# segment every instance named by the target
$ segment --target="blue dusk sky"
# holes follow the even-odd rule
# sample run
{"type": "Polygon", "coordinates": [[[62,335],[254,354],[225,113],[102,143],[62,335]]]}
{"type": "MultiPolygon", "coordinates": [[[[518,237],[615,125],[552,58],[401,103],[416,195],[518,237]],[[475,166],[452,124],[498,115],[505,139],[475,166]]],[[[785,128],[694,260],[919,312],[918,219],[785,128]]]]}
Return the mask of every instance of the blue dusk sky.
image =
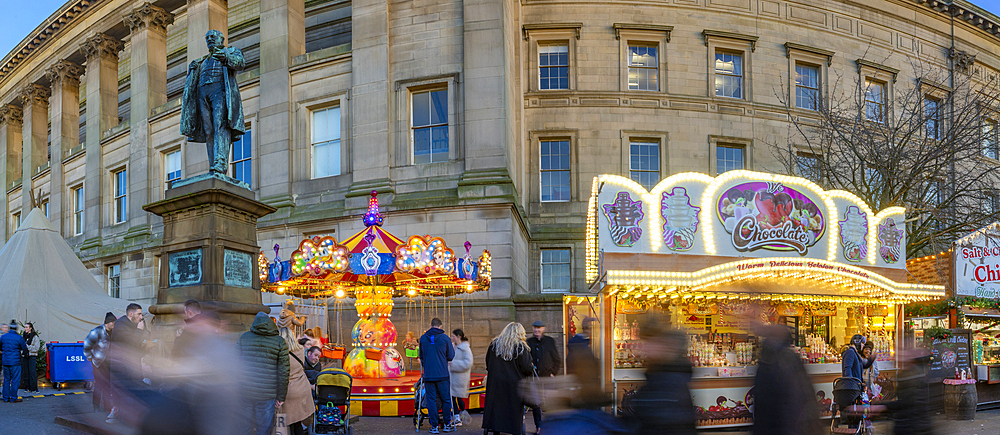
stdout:
{"type": "MultiPolygon", "coordinates": [[[[0,5],[7,6],[3,8],[3,12],[0,16],[0,57],[6,56],[16,45],[55,11],[64,4],[66,0],[0,0],[0,5]]],[[[979,0],[972,3],[995,14],[1000,15],[1000,0],[979,0]]]]}

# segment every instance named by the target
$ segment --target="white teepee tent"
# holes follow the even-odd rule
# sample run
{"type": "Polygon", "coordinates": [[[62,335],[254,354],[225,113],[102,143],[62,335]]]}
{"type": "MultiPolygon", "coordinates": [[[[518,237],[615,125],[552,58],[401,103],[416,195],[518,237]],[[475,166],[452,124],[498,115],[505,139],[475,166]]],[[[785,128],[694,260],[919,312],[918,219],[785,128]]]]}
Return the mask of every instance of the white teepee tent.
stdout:
{"type": "Polygon", "coordinates": [[[117,317],[123,315],[128,301],[109,297],[68,244],[38,208],[34,208],[22,222],[20,226],[0,251],[0,321],[5,323],[13,319],[23,322],[33,322],[44,341],[76,342],[84,339],[89,330],[102,323],[107,312],[113,312],[117,317]]]}

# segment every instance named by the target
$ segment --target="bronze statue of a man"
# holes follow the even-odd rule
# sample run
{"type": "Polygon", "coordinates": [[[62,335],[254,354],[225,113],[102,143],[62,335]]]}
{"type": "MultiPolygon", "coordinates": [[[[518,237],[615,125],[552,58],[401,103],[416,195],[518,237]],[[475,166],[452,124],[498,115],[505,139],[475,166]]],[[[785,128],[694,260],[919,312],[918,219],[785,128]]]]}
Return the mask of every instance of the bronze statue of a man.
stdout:
{"type": "Polygon", "coordinates": [[[182,102],[181,134],[187,136],[190,142],[206,143],[210,173],[225,174],[227,170],[232,143],[239,140],[245,132],[244,118],[241,98],[235,76],[237,72],[245,68],[245,60],[240,49],[224,46],[224,36],[218,30],[211,30],[206,33],[206,40],[210,54],[191,62],[186,80],[182,102]]]}

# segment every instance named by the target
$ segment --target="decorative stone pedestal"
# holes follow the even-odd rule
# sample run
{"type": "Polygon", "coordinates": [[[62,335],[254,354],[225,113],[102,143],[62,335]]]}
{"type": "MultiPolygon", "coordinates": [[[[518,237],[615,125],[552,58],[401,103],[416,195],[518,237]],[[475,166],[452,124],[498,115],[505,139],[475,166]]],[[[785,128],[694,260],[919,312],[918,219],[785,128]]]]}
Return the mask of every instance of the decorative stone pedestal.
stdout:
{"type": "Polygon", "coordinates": [[[156,315],[157,327],[169,327],[183,323],[183,303],[190,299],[199,300],[204,310],[215,310],[226,323],[226,329],[232,331],[248,331],[257,312],[269,312],[268,308],[262,305],[257,259],[259,251],[256,225],[257,219],[277,210],[255,200],[253,192],[215,177],[205,177],[166,191],[166,199],[146,205],[142,209],[162,217],[164,225],[163,239],[160,256],[159,289],[157,295],[157,304],[149,308],[149,312],[156,315]]]}

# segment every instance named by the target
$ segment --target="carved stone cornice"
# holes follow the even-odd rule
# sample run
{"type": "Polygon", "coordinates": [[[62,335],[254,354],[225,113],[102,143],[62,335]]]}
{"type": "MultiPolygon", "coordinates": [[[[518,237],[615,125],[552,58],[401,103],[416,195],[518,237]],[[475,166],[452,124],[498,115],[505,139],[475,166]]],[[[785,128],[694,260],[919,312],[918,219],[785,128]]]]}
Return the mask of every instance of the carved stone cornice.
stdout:
{"type": "Polygon", "coordinates": [[[23,111],[20,107],[8,104],[0,106],[0,124],[12,124],[21,125],[23,122],[23,111]]]}
{"type": "Polygon", "coordinates": [[[75,63],[65,60],[59,60],[49,67],[46,71],[45,75],[50,82],[53,89],[62,84],[69,84],[78,86],[80,77],[84,71],[83,67],[75,63]]]}
{"type": "Polygon", "coordinates": [[[81,45],[81,49],[88,61],[92,60],[98,56],[104,57],[108,59],[117,61],[118,57],[118,53],[124,49],[124,44],[122,41],[103,33],[96,33],[95,35],[85,40],[81,45]]]}
{"type": "Polygon", "coordinates": [[[953,47],[949,48],[949,57],[954,59],[954,64],[956,69],[967,74],[972,71],[972,67],[975,63],[976,58],[976,54],[971,54],[963,50],[959,50],[953,47]]]}
{"type": "Polygon", "coordinates": [[[155,31],[166,32],[166,27],[173,23],[174,15],[148,2],[144,2],[131,12],[124,15],[123,19],[129,27],[131,32],[133,32],[144,27],[155,31]]]}
{"type": "Polygon", "coordinates": [[[47,87],[34,83],[30,83],[20,90],[18,95],[22,101],[22,107],[27,107],[28,105],[35,104],[44,106],[48,105],[51,94],[51,90],[47,87]]]}

